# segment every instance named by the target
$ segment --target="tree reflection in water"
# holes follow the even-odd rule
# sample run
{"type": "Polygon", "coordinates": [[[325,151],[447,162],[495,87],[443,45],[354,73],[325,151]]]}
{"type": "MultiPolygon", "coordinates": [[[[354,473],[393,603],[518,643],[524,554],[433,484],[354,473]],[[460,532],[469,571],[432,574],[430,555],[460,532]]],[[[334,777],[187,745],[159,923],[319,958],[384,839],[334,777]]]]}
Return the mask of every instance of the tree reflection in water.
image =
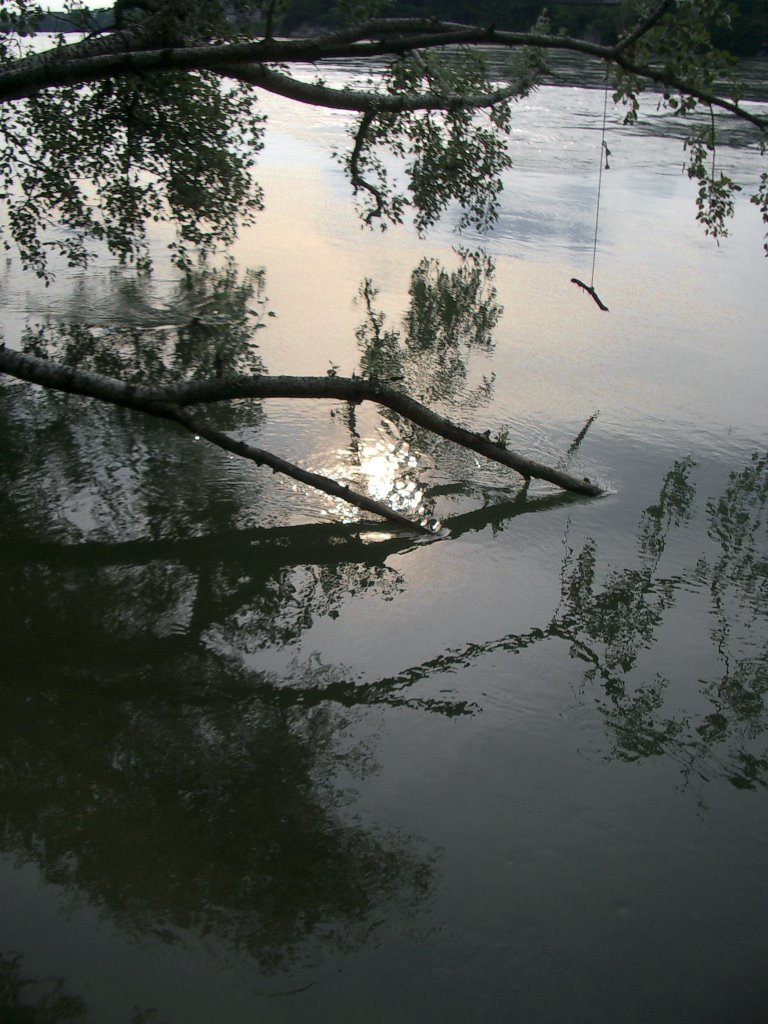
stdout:
{"type": "MultiPolygon", "coordinates": [[[[0,605],[10,644],[0,696],[1,847],[37,864],[45,879],[82,895],[132,934],[171,942],[204,939],[250,954],[263,971],[277,973],[330,949],[352,949],[367,942],[380,921],[413,914],[431,890],[434,854],[412,835],[364,827],[345,814],[351,782],[376,768],[371,751],[350,726],[356,704],[410,702],[390,688],[360,687],[341,670],[313,658],[292,665],[287,678],[245,667],[248,656],[269,648],[290,648],[318,616],[331,616],[355,592],[395,597],[404,582],[384,557],[412,540],[398,537],[381,549],[336,526],[268,530],[243,528],[241,515],[260,486],[238,484],[221,494],[221,477],[206,472],[206,450],[187,444],[182,458],[152,424],[138,430],[131,415],[13,386],[4,388],[0,415],[7,425],[0,504],[5,535],[14,539],[0,551],[5,579],[0,605]],[[71,404],[64,418],[56,403],[71,404]]],[[[24,336],[27,349],[132,380],[191,378],[263,369],[252,340],[262,304],[260,275],[240,280],[231,265],[186,283],[171,303],[159,310],[142,297],[139,284],[120,300],[130,309],[127,324],[39,324],[24,336]],[[138,325],[134,305],[160,323],[138,325]]],[[[258,426],[262,415],[257,402],[231,412],[241,425],[258,426]]],[[[437,711],[464,713],[461,704],[434,700],[437,711]]]]}
{"type": "Polygon", "coordinates": [[[448,270],[436,259],[424,258],[412,272],[409,290],[410,303],[403,320],[403,332],[385,328],[386,316],[374,305],[378,292],[369,278],[363,282],[358,297],[367,317],[356,332],[360,354],[360,367],[364,376],[401,383],[408,394],[431,407],[468,409],[490,402],[493,390],[493,375],[481,375],[478,383],[470,384],[470,361],[474,353],[491,355],[494,348],[493,333],[503,313],[494,284],[495,265],[491,258],[477,250],[457,249],[458,264],[455,270],[448,270]]]}
{"type": "MultiPolygon", "coordinates": [[[[431,694],[416,684],[499,651],[514,653],[549,641],[564,645],[580,669],[576,690],[597,709],[608,731],[611,757],[628,761],[665,756],[703,777],[719,776],[746,787],[768,783],[765,696],[768,673],[767,460],[757,455],[706,508],[712,547],[682,573],[664,573],[665,558],[695,509],[694,465],[688,458],[673,465],[639,523],[635,564],[615,569],[601,559],[598,541],[566,542],[557,608],[542,626],[449,651],[394,676],[363,682],[319,656],[300,657],[299,641],[319,619],[333,619],[358,595],[396,602],[409,584],[403,563],[389,556],[408,551],[413,539],[338,523],[257,530],[243,526],[242,511],[254,494],[240,483],[216,503],[216,516],[200,512],[207,474],[195,445],[173,480],[174,502],[168,502],[169,476],[177,456],[113,412],[100,441],[110,458],[90,456],[82,421],[72,418],[63,442],[54,396],[36,397],[5,387],[0,411],[6,430],[0,504],[4,533],[14,541],[0,549],[5,585],[0,594],[0,616],[13,642],[5,652],[0,729],[1,846],[37,863],[45,878],[82,894],[130,933],[172,943],[205,938],[251,955],[266,973],[288,970],[328,950],[362,947],[380,921],[419,912],[433,885],[435,853],[414,836],[366,827],[345,813],[350,783],[377,769],[370,741],[361,740],[356,716],[367,706],[408,707],[446,715],[474,714],[480,694],[431,694]],[[714,657],[723,670],[700,683],[705,708],[681,711],[674,704],[678,680],[646,675],[642,654],[654,647],[681,595],[692,587],[708,596],[714,657]],[[284,671],[254,668],[266,651],[286,654],[284,671]],[[91,504],[77,506],[78,488],[92,470],[91,504]]],[[[492,349],[491,331],[500,314],[485,261],[464,256],[453,274],[427,260],[414,274],[405,334],[385,331],[370,289],[364,295],[368,319],[358,335],[364,372],[421,383],[423,397],[452,404],[484,402],[490,394],[491,378],[470,382],[467,355],[492,349]]],[[[154,373],[157,351],[135,332],[113,354],[101,335],[80,326],[56,337],[38,328],[29,346],[64,345],[70,358],[103,370],[101,359],[118,359],[123,372],[154,373]]],[[[538,497],[519,491],[446,521],[451,536],[505,527],[516,517],[567,505],[569,495],[538,497]]],[[[176,328],[163,354],[170,375],[209,374],[221,333],[191,322],[176,328]]],[[[250,327],[234,330],[222,372],[239,372],[254,356],[250,327]]],[[[256,294],[230,277],[221,287],[243,311],[256,294]]],[[[419,444],[393,416],[383,418],[393,442],[419,444]]],[[[468,473],[463,486],[482,497],[484,489],[468,473]]],[[[12,987],[21,984],[15,960],[6,973],[12,987]]],[[[349,410],[353,446],[361,439],[349,410]]]]}
{"type": "Polygon", "coordinates": [[[722,677],[705,683],[704,690],[714,708],[697,728],[702,744],[732,751],[728,769],[732,783],[746,788],[768,784],[768,753],[765,742],[766,718],[766,693],[768,689],[768,638],[760,625],[768,622],[768,457],[755,453],[750,463],[742,470],[731,474],[728,486],[720,498],[707,503],[709,535],[720,547],[717,556],[710,561],[702,560],[699,567],[700,579],[709,587],[714,624],[710,633],[724,668],[722,677]]]}
{"type": "MultiPolygon", "coordinates": [[[[481,252],[458,248],[456,269],[448,269],[437,259],[424,258],[412,272],[409,290],[410,303],[402,319],[402,330],[388,328],[385,313],[377,307],[378,291],[371,279],[365,279],[356,297],[366,317],[356,331],[361,375],[399,387],[429,407],[461,421],[467,413],[489,405],[493,398],[494,374],[481,371],[494,352],[493,333],[503,313],[494,283],[495,266],[493,260],[481,252]]],[[[377,497],[399,510],[428,517],[435,517],[435,492],[424,492],[423,481],[428,474],[433,484],[444,477],[453,481],[451,489],[466,495],[474,492],[477,462],[472,453],[435,435],[387,409],[378,412],[378,433],[387,440],[372,445],[359,425],[357,408],[350,403],[344,410],[350,440],[345,469],[353,481],[364,480],[377,497]],[[434,473],[435,463],[440,465],[441,478],[434,473]]]]}
{"type": "Polygon", "coordinates": [[[87,1009],[83,998],[66,993],[62,979],[41,979],[25,977],[22,970],[22,959],[20,955],[12,952],[0,952],[0,1015],[5,1024],[64,1024],[68,1022],[82,1022],[86,1020],[87,1009]]]}
{"type": "Polygon", "coordinates": [[[264,372],[264,366],[253,339],[256,332],[266,326],[265,271],[247,270],[241,275],[233,259],[227,259],[220,268],[203,265],[188,272],[162,302],[152,294],[149,277],[121,275],[107,296],[90,297],[87,278],[76,281],[73,293],[57,317],[27,324],[22,336],[22,350],[41,357],[138,384],[164,384],[188,380],[207,380],[218,374],[224,376],[264,372]]]}
{"type": "Polygon", "coordinates": [[[496,650],[515,653],[550,640],[566,641],[572,658],[586,665],[577,688],[600,711],[609,734],[609,757],[629,761],[659,756],[674,758],[686,776],[693,773],[703,779],[724,778],[739,788],[768,787],[768,755],[766,751],[768,672],[768,498],[768,458],[755,454],[746,469],[733,473],[720,499],[708,501],[709,536],[719,546],[714,555],[705,554],[685,572],[666,577],[661,571],[662,558],[676,529],[688,522],[695,500],[692,459],[678,461],[664,479],[658,502],[644,510],[638,527],[638,566],[616,570],[600,563],[598,542],[589,538],[577,553],[567,542],[562,569],[560,602],[552,619],[541,627],[445,653],[381,682],[396,686],[412,685],[430,676],[468,666],[496,650]],[[680,681],[656,673],[649,679],[638,662],[640,653],[656,645],[666,617],[686,591],[704,586],[709,589],[714,659],[724,667],[718,679],[701,681],[698,689],[709,705],[705,713],[670,713],[680,681]]]}
{"type": "Polygon", "coordinates": [[[72,888],[109,914],[127,933],[174,942],[207,937],[228,948],[249,953],[265,973],[283,971],[325,948],[352,949],[365,942],[376,922],[394,914],[409,915],[430,892],[433,856],[413,837],[363,827],[345,819],[347,781],[376,769],[370,748],[351,734],[348,717],[331,699],[319,699],[324,673],[331,692],[334,675],[318,665],[307,665],[309,700],[302,699],[302,679],[292,695],[260,675],[241,676],[180,644],[175,657],[116,675],[112,665],[108,684],[100,685],[99,675],[106,672],[103,634],[100,655],[80,671],[66,666],[39,676],[10,674],[13,683],[3,692],[2,745],[2,846],[37,864],[47,882],[72,888]]]}
{"type": "MultiPolygon", "coordinates": [[[[6,439],[0,458],[5,485],[0,491],[0,510],[8,530],[20,536],[51,536],[52,530],[61,539],[177,536],[206,530],[204,509],[215,506],[221,521],[241,524],[244,509],[255,507],[261,490],[261,477],[238,464],[221,481],[222,456],[205,445],[181,443],[164,426],[113,406],[4,381],[0,390],[0,426],[6,439]]],[[[88,370],[115,375],[132,383],[208,378],[219,365],[222,374],[262,372],[263,362],[253,339],[266,320],[262,272],[239,274],[232,261],[219,268],[204,268],[185,277],[166,302],[158,303],[144,278],[121,279],[108,298],[88,299],[86,283],[78,285],[58,318],[29,323],[21,339],[25,350],[88,370]]],[[[261,404],[250,402],[210,410],[209,420],[222,430],[234,427],[259,428],[263,420],[261,404]]]]}
{"type": "Polygon", "coordinates": [[[643,513],[639,538],[640,568],[612,573],[598,591],[595,578],[595,543],[590,541],[576,558],[566,560],[560,628],[573,642],[573,654],[593,663],[584,676],[585,682],[600,681],[606,699],[600,706],[614,738],[611,755],[626,760],[665,754],[678,760],[686,773],[693,772],[703,778],[724,777],[738,787],[768,786],[765,694],[768,687],[768,655],[766,581],[768,484],[765,458],[754,455],[750,465],[732,476],[720,499],[708,501],[709,535],[720,550],[703,556],[684,576],[663,577],[658,568],[672,529],[684,523],[691,513],[695,491],[690,481],[692,461],[678,462],[666,478],[658,503],[643,513]],[[711,613],[716,623],[710,632],[717,660],[725,671],[717,681],[700,681],[700,689],[712,708],[703,714],[665,714],[677,681],[658,676],[636,683],[632,675],[639,650],[655,643],[665,615],[685,589],[698,585],[709,588],[711,613]]]}

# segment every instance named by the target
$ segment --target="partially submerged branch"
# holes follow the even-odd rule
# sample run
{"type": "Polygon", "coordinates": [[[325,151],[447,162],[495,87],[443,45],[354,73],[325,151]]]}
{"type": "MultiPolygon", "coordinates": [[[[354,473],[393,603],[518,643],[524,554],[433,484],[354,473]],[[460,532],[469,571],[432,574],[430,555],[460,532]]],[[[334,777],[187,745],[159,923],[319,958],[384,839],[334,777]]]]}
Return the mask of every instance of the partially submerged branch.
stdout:
{"type": "Polygon", "coordinates": [[[484,435],[463,428],[402,393],[377,381],[358,378],[323,377],[253,376],[232,379],[194,382],[159,388],[130,385],[113,378],[71,367],[5,348],[0,348],[0,371],[43,387],[92,398],[179,423],[186,429],[231,453],[251,460],[400,525],[426,533],[431,532],[423,524],[410,519],[386,506],[326,477],[306,471],[270,453],[237,440],[192,417],[185,407],[248,398],[257,399],[276,398],[332,399],[356,403],[370,401],[388,408],[427,429],[514,470],[528,480],[535,478],[545,480],[574,493],[595,497],[602,493],[600,487],[588,480],[536,462],[491,441],[484,435]]]}
{"type": "Polygon", "coordinates": [[[582,428],[567,449],[567,457],[570,458],[576,453],[592,425],[597,419],[599,415],[599,410],[596,410],[587,420],[582,428]]]}
{"type": "Polygon", "coordinates": [[[541,479],[569,491],[589,496],[599,496],[602,492],[601,488],[588,479],[576,477],[530,459],[491,441],[483,434],[463,428],[399,391],[375,379],[331,377],[254,376],[224,381],[192,382],[158,390],[164,400],[186,405],[224,401],[240,398],[282,398],[331,399],[358,403],[369,401],[385,407],[403,416],[415,424],[514,470],[526,479],[541,479]]]}
{"type": "Polygon", "coordinates": [[[402,515],[387,505],[360,493],[324,475],[305,470],[270,452],[247,444],[211,427],[192,417],[182,409],[174,406],[168,406],[164,412],[157,414],[179,423],[194,435],[204,438],[221,449],[260,465],[266,466],[301,483],[340,499],[362,510],[382,517],[398,525],[432,536],[434,532],[425,524],[402,515]]]}
{"type": "Polygon", "coordinates": [[[194,436],[203,438],[223,450],[287,476],[365,511],[389,520],[399,526],[432,536],[434,532],[424,523],[406,517],[388,506],[326,476],[308,471],[272,453],[245,443],[191,416],[183,407],[184,403],[167,398],[162,390],[127,384],[119,380],[3,348],[0,352],[0,371],[15,377],[50,389],[91,398],[178,423],[194,436]]]}

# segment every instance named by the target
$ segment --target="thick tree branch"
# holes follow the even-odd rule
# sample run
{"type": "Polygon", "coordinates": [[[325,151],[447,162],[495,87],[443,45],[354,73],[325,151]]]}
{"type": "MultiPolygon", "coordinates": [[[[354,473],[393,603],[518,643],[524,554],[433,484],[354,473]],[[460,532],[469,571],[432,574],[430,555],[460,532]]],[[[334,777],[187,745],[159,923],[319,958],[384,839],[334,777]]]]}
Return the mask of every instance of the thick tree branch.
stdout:
{"type": "Polygon", "coordinates": [[[6,349],[0,347],[0,370],[18,378],[50,389],[92,398],[177,423],[194,435],[204,438],[221,449],[282,474],[396,524],[432,537],[435,532],[422,523],[408,518],[388,506],[326,476],[305,470],[272,453],[231,437],[194,418],[178,403],[166,400],[162,391],[127,384],[118,380],[6,349]]]}
{"type": "MultiPolygon", "coordinates": [[[[144,74],[168,71],[205,71],[236,78],[304,102],[360,111],[375,110],[444,109],[456,99],[432,96],[410,98],[353,92],[348,100],[342,91],[298,83],[263,66],[267,64],[311,63],[326,58],[335,59],[392,56],[448,46],[493,44],[511,49],[561,50],[590,56],[614,64],[630,74],[667,88],[671,87],[732,114],[766,131],[768,120],[744,109],[737,103],[685,82],[663,68],[635,62],[626,56],[626,50],[654,27],[666,12],[660,8],[615,46],[606,46],[571,37],[532,32],[523,33],[445,23],[431,19],[376,19],[350,30],[322,35],[311,39],[281,40],[266,38],[244,42],[201,45],[153,45],[149,25],[65,46],[15,62],[0,71],[0,103],[30,97],[47,89],[80,84],[128,74],[144,74]]],[[[514,89],[474,98],[477,106],[488,106],[514,94],[514,89]]]]}
{"type": "Polygon", "coordinates": [[[45,387],[95,398],[168,419],[178,419],[177,411],[186,406],[248,398],[292,398],[338,400],[358,403],[369,401],[388,408],[430,431],[514,470],[527,480],[533,478],[548,481],[563,489],[588,496],[599,496],[602,489],[587,478],[580,478],[537,462],[492,442],[484,435],[461,427],[404,394],[376,380],[336,377],[252,376],[221,380],[186,383],[153,389],[125,383],[112,378],[66,366],[8,349],[0,349],[0,371],[45,387]]]}
{"type": "Polygon", "coordinates": [[[744,108],[737,102],[700,88],[694,86],[678,76],[662,68],[656,68],[650,65],[636,63],[620,54],[614,60],[615,64],[625,71],[637,77],[642,78],[661,86],[666,90],[672,88],[690,97],[707,106],[719,108],[755,126],[764,134],[768,133],[768,118],[752,113],[744,108]]]}
{"type": "Polygon", "coordinates": [[[489,440],[484,434],[471,431],[457,425],[401,392],[378,381],[361,378],[263,376],[213,382],[193,382],[180,386],[181,392],[163,390],[163,395],[174,395],[173,400],[185,404],[226,400],[238,397],[331,399],[355,402],[370,401],[390,409],[428,430],[516,471],[526,479],[534,478],[548,481],[566,490],[590,496],[601,495],[601,488],[585,478],[578,478],[527,458],[489,440]]]}
{"type": "MultiPolygon", "coordinates": [[[[502,45],[562,45],[566,38],[519,33],[491,34],[485,29],[444,26],[431,22],[405,20],[392,23],[388,32],[383,31],[384,22],[372,22],[353,33],[335,33],[307,39],[289,40],[260,39],[244,42],[169,46],[153,39],[146,30],[128,30],[92,40],[65,45],[12,63],[0,72],[0,102],[32,96],[46,89],[89,82],[126,74],[143,74],[164,71],[213,70],[220,74],[245,64],[281,64],[312,63],[324,58],[340,59],[398,55],[417,49],[428,49],[450,45],[498,42],[505,35],[502,45]]],[[[605,57],[606,48],[571,40],[581,51],[605,57]]]]}
{"type": "Polygon", "coordinates": [[[303,82],[269,68],[262,64],[250,64],[233,67],[211,68],[227,77],[261,88],[274,94],[313,106],[358,112],[383,113],[394,113],[444,110],[456,106],[472,109],[489,107],[518,95],[520,90],[513,85],[487,93],[471,95],[460,95],[453,93],[426,93],[415,96],[356,90],[330,88],[319,84],[303,82]]]}

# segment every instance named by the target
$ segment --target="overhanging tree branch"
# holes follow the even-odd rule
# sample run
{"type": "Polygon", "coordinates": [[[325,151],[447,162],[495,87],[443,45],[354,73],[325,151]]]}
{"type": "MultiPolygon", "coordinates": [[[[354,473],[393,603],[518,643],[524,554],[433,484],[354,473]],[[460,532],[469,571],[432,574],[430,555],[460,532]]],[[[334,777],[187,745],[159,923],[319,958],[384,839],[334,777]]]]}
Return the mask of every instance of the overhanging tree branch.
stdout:
{"type": "MultiPolygon", "coordinates": [[[[190,241],[205,251],[205,221],[215,242],[230,241],[239,216],[256,203],[250,170],[260,145],[262,118],[253,100],[260,89],[297,102],[361,114],[346,165],[354,188],[366,190],[373,199],[365,217],[397,220],[410,199],[389,186],[384,164],[376,151],[387,147],[401,158],[419,230],[433,223],[453,200],[482,228],[493,220],[504,173],[508,167],[509,99],[528,91],[538,79],[531,63],[515,84],[497,86],[483,60],[434,58],[428,51],[491,45],[509,50],[562,51],[600,59],[616,74],[618,93],[637,107],[637,95],[649,82],[680,93],[682,102],[664,95],[670,106],[685,114],[699,103],[726,111],[766,133],[768,119],[741,107],[738,98],[713,94],[716,54],[700,68],[698,46],[706,31],[685,43],[685,25],[704,26],[696,6],[665,0],[611,47],[545,31],[509,32],[428,18],[374,19],[353,28],[304,39],[274,39],[275,4],[268,0],[265,34],[244,40],[228,32],[224,7],[217,12],[189,0],[190,21],[184,21],[184,4],[136,0],[151,16],[118,23],[114,32],[0,64],[0,105],[30,98],[36,101],[5,109],[5,153],[0,149],[0,162],[13,238],[29,267],[46,267],[38,229],[57,214],[73,235],[53,244],[72,262],[85,259],[84,237],[102,237],[124,259],[136,259],[133,243],[144,222],[166,216],[146,195],[168,201],[183,244],[190,241]],[[358,60],[392,58],[379,88],[339,89],[301,80],[306,65],[326,59],[358,60]],[[84,193],[69,184],[83,180],[95,186],[106,221],[94,219],[84,193]],[[207,110],[206,149],[187,142],[186,129],[193,133],[207,110]],[[162,185],[140,194],[135,182],[119,191],[130,171],[162,185]],[[131,195],[137,215],[121,218],[113,199],[131,195]],[[43,188],[25,164],[27,136],[36,142],[32,152],[43,188]],[[239,133],[216,133],[219,125],[236,125],[239,133]],[[91,134],[97,110],[105,125],[91,134]],[[148,98],[135,118],[138,92],[148,98]],[[489,128],[473,111],[486,109],[489,128]],[[127,105],[120,90],[135,88],[127,105]]],[[[0,370],[43,386],[87,396],[173,421],[228,451],[271,468],[402,525],[423,527],[360,494],[211,428],[191,416],[188,406],[244,398],[301,398],[378,403],[421,426],[516,471],[526,479],[539,478],[578,494],[599,495],[597,485],[528,459],[450,421],[375,379],[257,376],[147,389],[2,349],[0,370]]],[[[765,211],[764,188],[752,199],[765,211]]]]}
{"type": "Polygon", "coordinates": [[[520,89],[514,85],[478,95],[459,95],[455,93],[428,93],[414,96],[368,91],[330,88],[320,84],[304,82],[273,70],[261,63],[209,69],[221,73],[223,77],[233,78],[244,83],[256,86],[277,95],[309,105],[356,112],[387,113],[397,113],[446,110],[454,106],[470,109],[489,107],[519,95],[520,89]]]}
{"type": "MultiPolygon", "coordinates": [[[[48,89],[91,82],[122,75],[177,71],[213,71],[304,102],[343,109],[404,111],[447,109],[457,98],[431,95],[415,98],[347,92],[301,83],[264,66],[270,64],[312,63],[318,60],[394,56],[449,46],[491,44],[513,50],[529,48],[577,53],[612,63],[629,74],[666,88],[672,87],[708,105],[714,105],[766,131],[768,119],[749,112],[737,102],[687,82],[665,68],[631,60],[626,51],[651,32],[669,11],[664,3],[615,46],[607,46],[572,37],[536,32],[520,33],[446,23],[429,19],[375,19],[348,31],[325,34],[309,39],[281,40],[265,37],[245,42],[152,46],[151,24],[68,45],[20,60],[0,71],[0,103],[26,98],[48,89]]],[[[461,98],[464,105],[489,106],[515,95],[515,87],[484,96],[461,98]]]]}

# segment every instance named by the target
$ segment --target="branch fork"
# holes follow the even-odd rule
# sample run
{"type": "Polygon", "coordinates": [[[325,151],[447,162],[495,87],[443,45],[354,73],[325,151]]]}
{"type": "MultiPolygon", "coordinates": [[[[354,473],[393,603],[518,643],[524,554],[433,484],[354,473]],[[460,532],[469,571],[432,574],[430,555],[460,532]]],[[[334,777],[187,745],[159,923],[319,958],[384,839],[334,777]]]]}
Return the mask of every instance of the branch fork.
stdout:
{"type": "Polygon", "coordinates": [[[46,388],[88,397],[177,423],[189,432],[230,453],[264,466],[391,522],[426,535],[434,536],[433,531],[424,523],[405,516],[386,505],[328,477],[308,471],[268,451],[255,447],[211,427],[190,413],[188,407],[240,399],[294,398],[336,400],[358,403],[370,401],[394,411],[414,423],[512,469],[528,481],[533,478],[545,480],[565,490],[587,496],[599,496],[602,489],[586,478],[578,478],[559,469],[541,464],[491,441],[486,435],[463,428],[404,394],[378,381],[360,378],[271,376],[261,375],[187,383],[157,388],[128,384],[117,379],[64,365],[6,348],[0,348],[0,372],[46,388]]]}

